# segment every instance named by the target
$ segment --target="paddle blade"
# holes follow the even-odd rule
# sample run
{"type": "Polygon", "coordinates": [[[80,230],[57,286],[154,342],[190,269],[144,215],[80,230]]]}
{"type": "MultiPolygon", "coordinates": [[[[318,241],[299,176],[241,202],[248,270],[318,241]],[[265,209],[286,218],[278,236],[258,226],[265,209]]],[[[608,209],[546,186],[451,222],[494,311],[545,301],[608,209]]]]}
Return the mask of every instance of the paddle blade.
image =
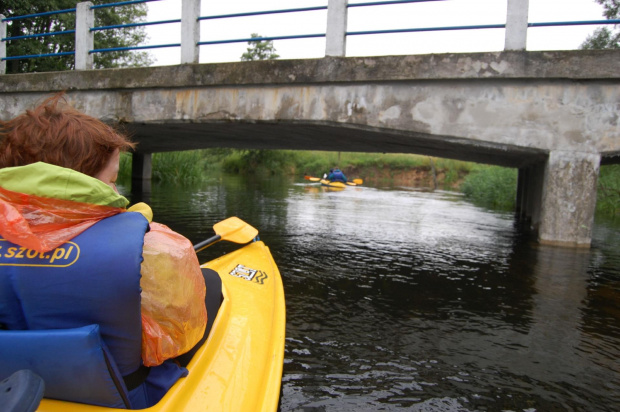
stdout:
{"type": "Polygon", "coordinates": [[[363,179],[359,179],[359,178],[358,179],[354,179],[351,181],[357,185],[359,185],[363,184],[363,179]]]}
{"type": "Polygon", "coordinates": [[[352,182],[347,181],[346,184],[350,186],[357,186],[357,184],[352,182]]]}
{"type": "Polygon", "coordinates": [[[317,177],[308,176],[304,176],[305,181],[306,180],[309,180],[315,182],[317,182],[321,180],[321,178],[317,177]]]}
{"type": "Polygon", "coordinates": [[[231,217],[217,223],[213,227],[216,234],[221,236],[221,240],[224,240],[236,243],[247,243],[253,240],[258,235],[258,230],[242,220],[236,217],[231,217]]]}

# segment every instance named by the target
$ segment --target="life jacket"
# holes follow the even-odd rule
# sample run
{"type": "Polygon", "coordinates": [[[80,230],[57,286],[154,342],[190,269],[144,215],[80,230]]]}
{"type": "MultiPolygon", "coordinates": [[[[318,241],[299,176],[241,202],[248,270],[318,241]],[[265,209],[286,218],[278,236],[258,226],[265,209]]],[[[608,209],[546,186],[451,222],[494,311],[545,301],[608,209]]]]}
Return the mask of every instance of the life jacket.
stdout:
{"type": "Polygon", "coordinates": [[[329,180],[332,181],[337,181],[346,182],[346,178],[343,173],[338,169],[336,169],[332,171],[328,177],[329,180]]]}
{"type": "MultiPolygon", "coordinates": [[[[127,212],[104,219],[63,245],[51,251],[42,253],[27,249],[3,239],[0,240],[0,329],[8,329],[16,336],[29,335],[20,331],[36,331],[39,340],[49,335],[52,341],[59,331],[95,325],[121,376],[131,378],[142,375],[137,384],[121,384],[122,389],[127,391],[129,401],[119,407],[142,408],[153,406],[179,378],[187,374],[187,370],[171,362],[147,369],[141,365],[141,343],[142,333],[140,299],[140,269],[144,236],[148,228],[148,221],[139,213],[127,212]]],[[[85,374],[89,364],[84,364],[84,374],[78,370],[73,374],[74,384],[85,374]]],[[[64,393],[56,396],[66,400],[89,402],[83,399],[66,399],[64,393]]],[[[4,330],[0,330],[0,355],[4,357],[1,344],[4,330]]],[[[55,358],[58,353],[43,353],[43,357],[55,358]]],[[[71,360],[80,354],[63,354],[71,360]]]]}

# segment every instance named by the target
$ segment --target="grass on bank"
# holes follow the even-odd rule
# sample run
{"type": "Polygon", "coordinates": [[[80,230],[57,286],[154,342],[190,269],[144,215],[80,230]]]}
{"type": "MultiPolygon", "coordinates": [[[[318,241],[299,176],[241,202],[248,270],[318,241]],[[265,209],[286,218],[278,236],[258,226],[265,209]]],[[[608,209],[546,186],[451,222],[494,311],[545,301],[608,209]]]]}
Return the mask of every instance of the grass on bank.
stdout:
{"type": "MultiPolygon", "coordinates": [[[[337,166],[353,177],[368,179],[370,175],[383,171],[384,180],[404,171],[415,169],[437,174],[443,174],[443,187],[456,187],[475,203],[482,206],[506,210],[514,209],[515,203],[518,171],[514,169],[411,154],[396,154],[308,151],[276,150],[239,150],[222,148],[177,152],[155,153],[152,158],[153,180],[180,184],[197,182],[205,179],[211,173],[217,171],[239,174],[252,174],[267,178],[274,175],[287,175],[301,177],[305,174],[316,176],[321,176],[331,168],[337,166]]],[[[620,213],[620,165],[601,166],[598,183],[597,202],[597,212],[606,215],[615,215],[620,213]]],[[[131,176],[131,154],[124,154],[121,158],[121,176],[127,179],[131,176]]]]}
{"type": "Polygon", "coordinates": [[[518,173],[517,169],[507,168],[496,166],[476,165],[466,177],[460,187],[460,191],[462,192],[475,203],[483,205],[487,207],[505,210],[514,209],[516,198],[518,173]]]}
{"type": "MultiPolygon", "coordinates": [[[[206,179],[209,172],[218,170],[221,159],[225,157],[229,154],[227,149],[207,149],[203,150],[154,153],[152,156],[152,177],[153,181],[176,183],[176,184],[193,183],[206,179]]],[[[129,153],[122,153],[120,164],[119,178],[124,179],[130,179],[131,175],[131,167],[132,155],[129,153]]]]}
{"type": "Polygon", "coordinates": [[[604,166],[601,166],[599,175],[597,195],[597,212],[604,214],[602,215],[614,216],[620,213],[620,165],[608,165],[604,166]]]}

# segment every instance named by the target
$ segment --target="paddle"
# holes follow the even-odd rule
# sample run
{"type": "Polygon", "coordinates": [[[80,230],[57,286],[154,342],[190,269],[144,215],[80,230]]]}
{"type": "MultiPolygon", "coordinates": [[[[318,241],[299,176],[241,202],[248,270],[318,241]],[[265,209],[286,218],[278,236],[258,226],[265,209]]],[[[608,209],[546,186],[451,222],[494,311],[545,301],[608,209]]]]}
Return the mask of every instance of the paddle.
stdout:
{"type": "Polygon", "coordinates": [[[230,241],[236,243],[247,243],[253,240],[258,235],[258,230],[242,220],[236,217],[231,217],[217,223],[213,227],[216,235],[195,245],[194,246],[195,251],[199,252],[204,249],[221,240],[230,241]]]}

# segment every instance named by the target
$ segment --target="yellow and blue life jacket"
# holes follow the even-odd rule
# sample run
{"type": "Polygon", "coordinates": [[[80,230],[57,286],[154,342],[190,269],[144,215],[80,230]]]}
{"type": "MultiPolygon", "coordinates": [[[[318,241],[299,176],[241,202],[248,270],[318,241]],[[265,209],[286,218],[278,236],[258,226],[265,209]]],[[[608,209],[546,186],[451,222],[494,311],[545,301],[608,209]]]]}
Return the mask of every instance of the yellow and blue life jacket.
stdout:
{"type": "Polygon", "coordinates": [[[140,408],[151,406],[159,400],[178,378],[187,374],[187,370],[170,361],[156,367],[146,368],[141,364],[141,342],[142,332],[140,302],[140,269],[144,236],[148,228],[148,221],[139,213],[127,212],[104,219],[63,245],[49,252],[36,252],[0,238],[0,380],[20,369],[31,369],[45,379],[46,397],[113,407],[140,408]]]}

